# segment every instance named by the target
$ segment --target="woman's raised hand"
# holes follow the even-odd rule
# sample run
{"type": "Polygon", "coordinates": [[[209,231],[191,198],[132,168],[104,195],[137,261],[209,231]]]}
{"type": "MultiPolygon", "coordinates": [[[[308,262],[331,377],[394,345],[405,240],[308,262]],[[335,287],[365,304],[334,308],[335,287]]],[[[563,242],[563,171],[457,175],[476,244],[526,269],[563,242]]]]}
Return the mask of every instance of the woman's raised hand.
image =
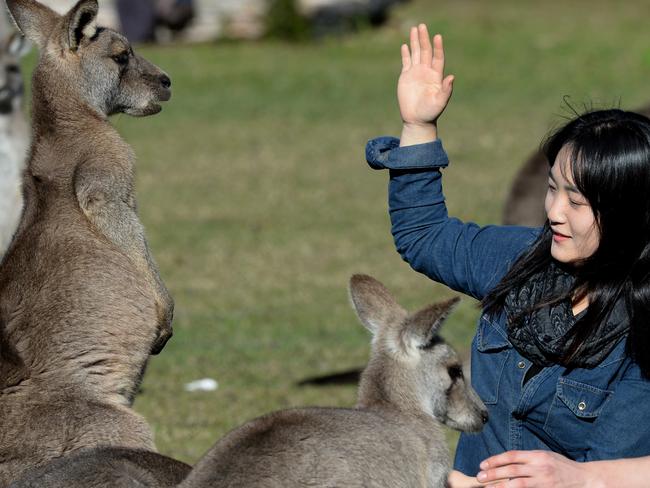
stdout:
{"type": "Polygon", "coordinates": [[[434,124],[445,108],[452,94],[453,76],[444,77],[444,53],[442,36],[438,35],[434,37],[432,46],[426,25],[421,24],[417,27],[412,27],[410,34],[410,48],[404,43],[401,48],[402,62],[402,70],[398,84],[398,99],[403,123],[411,125],[421,125],[434,124]]]}

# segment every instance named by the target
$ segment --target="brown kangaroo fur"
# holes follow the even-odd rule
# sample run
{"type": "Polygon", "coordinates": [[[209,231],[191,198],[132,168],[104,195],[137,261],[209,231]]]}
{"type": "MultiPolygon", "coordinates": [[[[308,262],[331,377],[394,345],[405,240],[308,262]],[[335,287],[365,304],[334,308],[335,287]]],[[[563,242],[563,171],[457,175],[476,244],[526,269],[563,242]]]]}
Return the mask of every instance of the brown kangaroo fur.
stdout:
{"type": "MultiPolygon", "coordinates": [[[[531,227],[542,227],[547,219],[544,207],[544,201],[547,188],[548,174],[550,166],[545,156],[540,150],[530,156],[517,173],[511,185],[504,205],[502,222],[506,225],[517,225],[531,227]]],[[[650,118],[650,105],[635,111],[650,118]]]]}
{"type": "Polygon", "coordinates": [[[444,488],[450,467],[450,459],[442,425],[469,431],[479,431],[487,420],[487,410],[470,385],[464,381],[459,356],[438,335],[439,327],[460,299],[456,298],[429,306],[414,314],[408,314],[394,299],[382,284],[369,276],[354,275],[350,283],[350,295],[360,320],[373,334],[371,358],[361,378],[357,408],[303,408],[278,411],[251,421],[227,434],[199,461],[181,484],[180,488],[234,487],[259,488],[342,487],[408,488],[413,487],[444,488]]]}
{"type": "Polygon", "coordinates": [[[152,434],[146,422],[130,408],[149,355],[160,351],[171,334],[173,303],[150,254],[137,214],[133,183],[134,154],[108,121],[108,116],[120,112],[142,117],[160,112],[160,102],[170,99],[170,79],[158,68],[135,54],[127,40],[115,31],[96,27],[97,0],[81,0],[63,17],[34,0],[6,0],[9,11],[23,34],[40,48],[40,56],[32,82],[32,145],[23,183],[24,211],[17,231],[0,268],[0,488],[29,468],[79,449],[103,445],[154,450],[152,434]]]}

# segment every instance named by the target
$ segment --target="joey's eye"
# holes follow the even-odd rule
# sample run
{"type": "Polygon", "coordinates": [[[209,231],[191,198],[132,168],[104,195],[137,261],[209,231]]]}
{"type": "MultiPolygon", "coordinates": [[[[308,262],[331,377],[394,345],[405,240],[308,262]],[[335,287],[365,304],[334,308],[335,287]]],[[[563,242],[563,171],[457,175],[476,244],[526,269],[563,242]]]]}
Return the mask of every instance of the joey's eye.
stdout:
{"type": "Polygon", "coordinates": [[[6,68],[7,73],[16,74],[20,73],[20,69],[18,65],[9,64],[11,65],[7,65],[6,68]]]}
{"type": "Polygon", "coordinates": [[[463,372],[461,367],[457,365],[453,366],[448,367],[448,373],[451,379],[454,381],[458,379],[463,378],[463,372]]]}
{"type": "Polygon", "coordinates": [[[129,54],[126,52],[124,52],[113,56],[112,58],[118,65],[123,66],[127,64],[129,60],[129,54]]]}

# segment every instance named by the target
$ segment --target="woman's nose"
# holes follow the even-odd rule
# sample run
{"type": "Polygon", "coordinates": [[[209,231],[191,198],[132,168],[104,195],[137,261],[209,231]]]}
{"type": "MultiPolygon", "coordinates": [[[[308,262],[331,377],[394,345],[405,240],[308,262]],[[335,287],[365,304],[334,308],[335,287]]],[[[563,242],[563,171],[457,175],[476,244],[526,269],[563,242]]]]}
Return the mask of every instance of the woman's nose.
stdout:
{"type": "Polygon", "coordinates": [[[562,203],[562,199],[555,195],[556,196],[547,197],[547,202],[546,209],[547,217],[550,222],[562,223],[564,216],[564,207],[562,203]]]}

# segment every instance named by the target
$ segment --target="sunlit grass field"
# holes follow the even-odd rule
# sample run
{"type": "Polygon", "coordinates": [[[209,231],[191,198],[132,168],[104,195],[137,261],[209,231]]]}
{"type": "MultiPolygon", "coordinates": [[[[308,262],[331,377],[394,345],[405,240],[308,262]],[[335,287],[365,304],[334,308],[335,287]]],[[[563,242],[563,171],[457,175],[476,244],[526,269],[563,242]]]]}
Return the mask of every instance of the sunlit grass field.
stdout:
{"type": "MultiPolygon", "coordinates": [[[[513,174],[550,128],[559,124],[569,112],[562,99],[567,95],[573,105],[638,107],[650,101],[650,35],[647,28],[650,6],[644,1],[415,0],[397,9],[388,27],[348,37],[298,45],[270,42],[139,48],[139,52],[164,68],[172,76],[174,96],[160,115],[148,119],[114,118],[115,125],[136,150],[139,208],[153,252],[176,302],[175,335],[160,356],[152,359],[136,407],[153,426],[160,452],[194,463],[221,435],[246,420],[275,409],[307,405],[354,405],[356,387],[296,387],[301,378],[364,365],[370,340],[349,306],[346,287],[349,275],[362,271],[382,280],[406,307],[413,309],[454,293],[411,271],[394,250],[386,208],[387,173],[369,170],[364,159],[365,142],[374,136],[399,133],[400,123],[394,92],[400,67],[399,47],[412,24],[422,21],[445,36],[449,72],[456,75],[454,96],[440,123],[440,133],[453,163],[444,175],[450,214],[484,224],[500,222],[502,203],[513,174]],[[200,393],[184,392],[184,384],[207,376],[219,382],[217,391],[200,393]]],[[[444,335],[466,355],[478,313],[475,302],[467,298],[445,327],[444,335]]]]}

